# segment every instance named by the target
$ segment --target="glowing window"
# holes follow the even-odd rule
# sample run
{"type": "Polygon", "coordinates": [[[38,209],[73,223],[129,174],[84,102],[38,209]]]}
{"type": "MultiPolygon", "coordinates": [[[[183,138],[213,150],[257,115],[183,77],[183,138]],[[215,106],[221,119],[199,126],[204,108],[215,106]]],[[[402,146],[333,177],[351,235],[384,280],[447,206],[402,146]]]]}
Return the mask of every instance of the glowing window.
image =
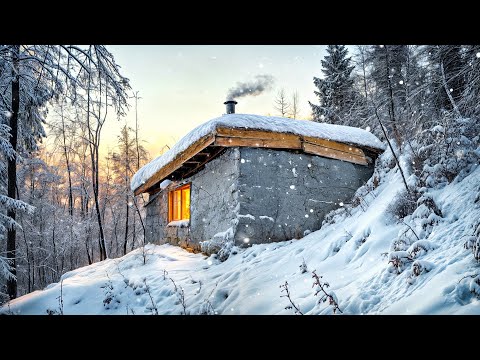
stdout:
{"type": "Polygon", "coordinates": [[[174,190],[169,193],[169,222],[179,220],[186,220],[190,219],[190,185],[186,185],[174,190]]]}

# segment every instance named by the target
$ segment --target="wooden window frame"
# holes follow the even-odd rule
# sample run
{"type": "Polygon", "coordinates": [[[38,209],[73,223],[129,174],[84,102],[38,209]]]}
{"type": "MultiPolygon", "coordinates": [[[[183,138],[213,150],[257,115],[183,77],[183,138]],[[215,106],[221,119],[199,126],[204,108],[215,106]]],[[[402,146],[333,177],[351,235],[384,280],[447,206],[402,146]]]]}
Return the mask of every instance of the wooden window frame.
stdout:
{"type": "MultiPolygon", "coordinates": [[[[187,219],[183,213],[184,207],[182,203],[182,192],[183,190],[188,188],[190,190],[189,193],[189,206],[191,203],[191,183],[189,183],[176,188],[168,192],[168,222],[186,220],[190,220],[190,215],[187,219]],[[174,208],[174,199],[176,191],[180,193],[180,219],[175,219],[173,208],[174,208]]],[[[190,214],[190,205],[189,207],[189,216],[190,214]]]]}

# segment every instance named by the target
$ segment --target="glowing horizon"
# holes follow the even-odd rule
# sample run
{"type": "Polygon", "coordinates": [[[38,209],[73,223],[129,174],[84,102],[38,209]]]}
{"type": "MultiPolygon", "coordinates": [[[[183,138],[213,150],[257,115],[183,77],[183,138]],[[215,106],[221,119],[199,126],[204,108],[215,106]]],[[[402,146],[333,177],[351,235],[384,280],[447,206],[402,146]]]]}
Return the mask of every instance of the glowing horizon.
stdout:
{"type": "MultiPolygon", "coordinates": [[[[279,115],[274,108],[274,100],[278,89],[284,88],[289,101],[294,91],[298,91],[300,103],[300,118],[310,117],[309,101],[319,103],[314,93],[313,77],[322,77],[321,62],[325,54],[325,46],[285,45],[149,45],[145,46],[133,45],[113,45],[107,47],[121,67],[121,74],[129,78],[132,89],[131,94],[138,90],[138,120],[140,135],[152,159],[158,156],[165,146],[171,146],[188,132],[200,124],[225,113],[225,102],[228,90],[240,82],[252,81],[258,75],[272,76],[274,80],[273,87],[257,96],[246,96],[237,98],[236,112],[265,115],[279,115]]],[[[132,97],[129,102],[131,106],[125,118],[118,121],[114,117],[107,119],[102,132],[101,152],[106,155],[107,149],[115,148],[120,129],[126,122],[130,127],[135,127],[135,101],[132,97]]]]}

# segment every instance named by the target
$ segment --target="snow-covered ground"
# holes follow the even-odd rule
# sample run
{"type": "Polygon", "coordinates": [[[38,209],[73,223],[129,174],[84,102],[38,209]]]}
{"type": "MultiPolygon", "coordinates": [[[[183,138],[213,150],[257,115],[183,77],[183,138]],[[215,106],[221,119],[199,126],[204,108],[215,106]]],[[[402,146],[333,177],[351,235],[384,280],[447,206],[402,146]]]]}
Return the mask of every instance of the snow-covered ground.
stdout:
{"type": "Polygon", "coordinates": [[[119,259],[111,259],[64,274],[61,283],[52,284],[45,289],[20,297],[2,308],[2,312],[18,314],[33,314],[60,313],[63,298],[63,314],[153,314],[180,314],[184,312],[191,314],[293,314],[292,309],[284,309],[290,304],[279,286],[288,281],[291,298],[303,314],[332,314],[332,307],[316,298],[311,271],[315,270],[331,286],[326,290],[335,292],[340,309],[346,314],[480,314],[480,301],[470,290],[473,279],[470,275],[480,273],[480,269],[469,250],[464,248],[465,241],[480,217],[480,206],[475,201],[475,195],[480,189],[480,166],[461,181],[429,192],[423,196],[434,198],[443,216],[436,215],[423,205],[404,220],[408,225],[397,222],[387,209],[403,186],[400,175],[395,168],[380,174],[380,185],[364,197],[360,206],[348,211],[337,210],[337,215],[320,229],[299,240],[256,245],[240,250],[223,263],[212,257],[187,252],[179,247],[146,245],[146,265],[143,261],[142,249],[138,249],[119,259]],[[402,259],[402,255],[411,257],[396,270],[388,260],[402,259]],[[301,265],[304,260],[308,270],[302,273],[301,265]]]}

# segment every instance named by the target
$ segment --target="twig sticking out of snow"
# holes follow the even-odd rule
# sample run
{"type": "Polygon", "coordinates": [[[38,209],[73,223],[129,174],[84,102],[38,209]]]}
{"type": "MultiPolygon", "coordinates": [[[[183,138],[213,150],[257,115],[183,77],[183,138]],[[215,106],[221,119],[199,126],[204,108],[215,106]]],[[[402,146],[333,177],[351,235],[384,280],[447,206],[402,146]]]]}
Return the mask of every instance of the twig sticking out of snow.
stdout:
{"type": "Polygon", "coordinates": [[[329,287],[330,286],[328,282],[322,281],[321,282],[322,276],[317,275],[316,270],[312,270],[312,278],[315,278],[314,282],[312,286],[313,287],[317,286],[316,292],[315,292],[314,296],[317,296],[320,292],[321,294],[319,301],[326,302],[328,299],[330,305],[334,306],[333,307],[333,313],[335,314],[337,310],[341,313],[343,313],[339,307],[337,298],[336,297],[334,293],[327,293],[325,289],[329,287]]]}
{"type": "Polygon", "coordinates": [[[146,278],[144,278],[143,281],[144,282],[146,291],[149,296],[152,306],[152,314],[157,315],[159,315],[157,306],[156,305],[151,294],[149,286],[147,285],[146,278]]]}
{"type": "Polygon", "coordinates": [[[290,293],[288,286],[288,282],[286,281],[285,280],[285,284],[281,285],[280,286],[282,294],[284,291],[285,295],[281,295],[280,297],[287,297],[291,305],[286,306],[285,308],[286,310],[293,309],[294,309],[295,313],[296,314],[300,315],[304,315],[301,311],[299,307],[299,306],[296,305],[291,298],[290,293]]]}
{"type": "Polygon", "coordinates": [[[186,308],[186,303],[184,289],[181,287],[177,287],[177,286],[174,280],[170,277],[169,278],[173,283],[175,290],[175,292],[179,301],[182,306],[183,310],[182,315],[187,315],[186,308]]]}
{"type": "Polygon", "coordinates": [[[302,274],[308,272],[308,270],[304,257],[302,260],[302,264],[300,265],[299,266],[301,273],[302,274]]]}
{"type": "Polygon", "coordinates": [[[217,282],[208,296],[204,301],[204,303],[201,309],[200,310],[199,315],[216,315],[217,313],[214,308],[212,302],[211,304],[210,298],[212,297],[213,293],[217,287],[218,286],[218,282],[217,282]]]}

